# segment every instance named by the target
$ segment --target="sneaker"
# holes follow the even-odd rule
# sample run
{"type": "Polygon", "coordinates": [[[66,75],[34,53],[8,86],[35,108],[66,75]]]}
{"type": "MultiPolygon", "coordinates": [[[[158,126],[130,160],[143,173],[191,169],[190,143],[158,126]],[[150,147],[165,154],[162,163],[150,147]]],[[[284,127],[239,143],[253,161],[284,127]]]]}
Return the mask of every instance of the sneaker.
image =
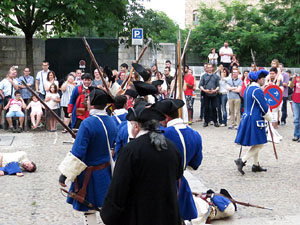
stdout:
{"type": "Polygon", "coordinates": [[[294,141],[299,141],[299,138],[297,137],[295,137],[291,140],[294,141]]]}
{"type": "Polygon", "coordinates": [[[234,129],[237,130],[238,130],[238,126],[234,126],[234,129]]]}
{"type": "Polygon", "coordinates": [[[232,130],[233,128],[234,127],[230,125],[229,127],[228,125],[228,129],[232,130]]]}
{"type": "Polygon", "coordinates": [[[215,128],[216,127],[219,127],[219,124],[218,123],[214,123],[215,128]]]}
{"type": "Polygon", "coordinates": [[[17,133],[21,133],[23,129],[20,127],[19,127],[16,129],[17,133]]]}
{"type": "Polygon", "coordinates": [[[285,124],[286,126],[286,122],[284,121],[282,121],[280,125],[284,126],[285,124]]]}
{"type": "Polygon", "coordinates": [[[223,124],[220,124],[220,127],[225,127],[227,125],[223,124]]]}
{"type": "Polygon", "coordinates": [[[192,125],[192,121],[188,121],[188,125],[192,125]]]}

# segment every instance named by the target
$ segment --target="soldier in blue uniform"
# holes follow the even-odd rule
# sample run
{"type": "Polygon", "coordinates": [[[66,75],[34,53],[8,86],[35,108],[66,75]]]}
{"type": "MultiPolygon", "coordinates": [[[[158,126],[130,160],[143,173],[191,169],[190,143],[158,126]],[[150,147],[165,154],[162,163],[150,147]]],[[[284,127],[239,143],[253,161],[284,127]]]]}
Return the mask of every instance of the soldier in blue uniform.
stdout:
{"type": "MultiPolygon", "coordinates": [[[[202,161],[202,140],[200,134],[196,131],[192,129],[188,126],[184,124],[183,120],[179,117],[178,113],[178,109],[184,105],[184,101],[177,99],[164,99],[154,104],[153,107],[158,110],[165,114],[166,118],[165,122],[167,125],[167,127],[160,127],[164,132],[164,136],[172,141],[176,145],[180,152],[182,159],[183,169],[185,170],[187,166],[189,166],[196,171],[200,165],[202,161]]],[[[182,176],[179,185],[179,192],[178,197],[181,216],[184,220],[191,220],[197,218],[197,210],[193,198],[191,190],[187,181],[184,176],[182,176]]]]}
{"type": "Polygon", "coordinates": [[[244,96],[244,111],[237,134],[235,141],[235,143],[239,144],[243,146],[252,146],[246,154],[242,158],[238,158],[235,162],[237,166],[239,172],[244,175],[243,167],[245,166],[247,159],[248,161],[252,156],[254,161],[252,168],[252,172],[258,172],[267,171],[267,169],[262,168],[259,164],[258,155],[259,151],[263,148],[263,144],[267,143],[266,131],[265,129],[266,125],[265,120],[271,121],[271,114],[269,108],[265,99],[264,94],[261,88],[264,84],[264,79],[267,75],[269,71],[261,70],[257,72],[250,72],[248,76],[251,82],[251,84],[246,88],[244,96]]]}
{"type": "Polygon", "coordinates": [[[81,123],[72,149],[67,155],[59,167],[59,170],[62,174],[59,179],[60,185],[65,187],[65,179],[72,181],[72,182],[69,192],[76,194],[75,198],[68,197],[67,202],[72,205],[75,210],[81,211],[85,212],[85,224],[93,225],[97,224],[95,211],[86,206],[82,200],[85,200],[98,208],[102,206],[103,202],[111,180],[111,165],[112,159],[110,149],[113,145],[117,131],[116,126],[111,117],[107,115],[105,108],[106,108],[107,103],[113,103],[113,99],[104,91],[97,88],[90,88],[90,106],[91,104],[90,116],[81,123]]]}

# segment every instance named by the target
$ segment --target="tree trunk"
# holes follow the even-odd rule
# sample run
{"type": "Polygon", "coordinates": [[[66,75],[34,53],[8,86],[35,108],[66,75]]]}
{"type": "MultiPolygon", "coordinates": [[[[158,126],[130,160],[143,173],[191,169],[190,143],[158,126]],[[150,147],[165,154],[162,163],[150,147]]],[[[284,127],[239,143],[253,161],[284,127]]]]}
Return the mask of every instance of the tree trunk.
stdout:
{"type": "Polygon", "coordinates": [[[26,66],[30,68],[31,74],[34,78],[34,68],[33,64],[34,66],[33,53],[33,35],[31,34],[25,34],[25,38],[26,54],[26,66]]]}

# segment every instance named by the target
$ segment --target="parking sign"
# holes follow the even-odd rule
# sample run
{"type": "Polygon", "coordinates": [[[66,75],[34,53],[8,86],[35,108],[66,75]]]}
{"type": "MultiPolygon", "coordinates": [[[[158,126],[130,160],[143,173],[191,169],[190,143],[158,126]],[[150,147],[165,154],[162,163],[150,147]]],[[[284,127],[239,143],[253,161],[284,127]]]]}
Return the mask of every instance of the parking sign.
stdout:
{"type": "Polygon", "coordinates": [[[132,31],[132,45],[143,45],[143,29],[141,28],[133,28],[132,31]]]}

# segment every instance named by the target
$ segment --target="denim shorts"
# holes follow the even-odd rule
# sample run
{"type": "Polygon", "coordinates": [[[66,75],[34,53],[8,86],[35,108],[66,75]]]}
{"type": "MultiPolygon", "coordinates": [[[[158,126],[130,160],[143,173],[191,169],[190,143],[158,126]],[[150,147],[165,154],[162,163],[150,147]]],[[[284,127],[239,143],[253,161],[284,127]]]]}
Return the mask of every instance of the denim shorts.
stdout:
{"type": "Polygon", "coordinates": [[[6,117],[24,117],[24,113],[20,111],[9,111],[6,115],[6,117]]]}

